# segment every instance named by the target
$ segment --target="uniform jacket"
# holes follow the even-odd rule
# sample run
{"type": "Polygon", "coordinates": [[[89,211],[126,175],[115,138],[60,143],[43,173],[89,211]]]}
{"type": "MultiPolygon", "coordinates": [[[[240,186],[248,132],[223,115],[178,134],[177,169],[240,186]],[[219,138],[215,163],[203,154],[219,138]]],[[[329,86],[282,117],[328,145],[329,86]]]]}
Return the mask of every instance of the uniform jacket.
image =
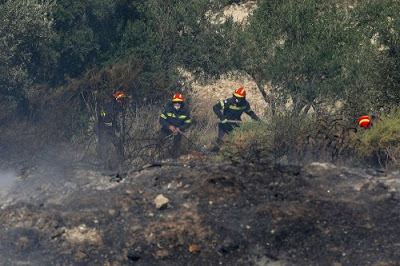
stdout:
{"type": "Polygon", "coordinates": [[[238,103],[234,100],[236,99],[232,97],[221,101],[214,105],[213,110],[220,120],[225,120],[223,119],[232,120],[241,120],[241,116],[244,112],[250,116],[253,120],[259,120],[258,116],[252,110],[248,101],[245,99],[238,103]]]}
{"type": "Polygon", "coordinates": [[[181,107],[178,111],[173,106],[173,102],[169,102],[162,113],[161,113],[159,121],[163,128],[167,128],[171,125],[177,127],[182,131],[183,131],[189,128],[191,124],[191,120],[189,111],[183,103],[181,107]]]}
{"type": "Polygon", "coordinates": [[[111,128],[118,129],[118,117],[120,112],[122,112],[122,105],[115,102],[109,102],[100,107],[99,118],[98,117],[99,125],[102,128],[111,128]]]}

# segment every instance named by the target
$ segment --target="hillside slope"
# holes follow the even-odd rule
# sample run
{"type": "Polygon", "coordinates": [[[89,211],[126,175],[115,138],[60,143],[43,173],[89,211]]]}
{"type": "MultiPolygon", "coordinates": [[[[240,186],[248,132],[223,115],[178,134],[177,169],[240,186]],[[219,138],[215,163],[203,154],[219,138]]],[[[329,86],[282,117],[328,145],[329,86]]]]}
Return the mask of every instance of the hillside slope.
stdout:
{"type": "Polygon", "coordinates": [[[374,170],[353,169],[320,163],[313,163],[305,167],[256,165],[238,165],[211,162],[204,159],[190,162],[169,161],[133,169],[116,179],[78,165],[73,168],[50,168],[32,171],[29,177],[22,177],[13,188],[2,194],[0,217],[0,261],[5,265],[220,265],[394,265],[400,260],[398,223],[400,218],[398,173],[387,173],[374,170]],[[157,206],[155,200],[165,197],[169,201],[165,206],[157,206]]]}

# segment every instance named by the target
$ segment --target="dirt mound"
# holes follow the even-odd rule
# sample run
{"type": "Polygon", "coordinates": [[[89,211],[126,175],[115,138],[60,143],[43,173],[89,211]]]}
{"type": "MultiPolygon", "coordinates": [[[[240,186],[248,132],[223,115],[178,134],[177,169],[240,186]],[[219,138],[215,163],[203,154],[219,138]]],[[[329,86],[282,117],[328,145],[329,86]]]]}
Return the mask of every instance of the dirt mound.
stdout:
{"type": "MultiPolygon", "coordinates": [[[[352,169],[328,164],[315,163],[305,167],[260,165],[235,165],[204,160],[200,162],[188,162],[172,161],[131,169],[120,182],[112,182],[108,176],[78,167],[69,174],[69,178],[52,185],[43,183],[36,193],[31,193],[29,199],[11,196],[15,190],[1,198],[0,226],[0,261],[6,265],[132,265],[347,265],[394,265],[400,260],[399,245],[400,234],[396,225],[400,222],[399,194],[396,179],[397,173],[388,173],[371,170],[352,169]]],[[[19,192],[24,193],[22,183],[29,181],[20,180],[19,192]]],[[[41,178],[33,174],[29,179],[41,178]]],[[[56,173],[52,178],[59,179],[56,173]]]]}

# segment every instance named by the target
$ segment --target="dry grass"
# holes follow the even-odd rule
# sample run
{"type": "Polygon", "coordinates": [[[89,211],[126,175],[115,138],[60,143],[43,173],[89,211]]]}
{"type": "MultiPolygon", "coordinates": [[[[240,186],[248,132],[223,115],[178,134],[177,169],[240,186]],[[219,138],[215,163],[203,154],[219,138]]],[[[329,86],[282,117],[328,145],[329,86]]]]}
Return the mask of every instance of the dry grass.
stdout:
{"type": "Polygon", "coordinates": [[[353,143],[355,143],[357,153],[363,160],[370,159],[372,164],[378,162],[380,166],[387,167],[400,167],[400,111],[397,110],[386,115],[377,121],[373,121],[374,123],[372,128],[368,130],[360,129],[353,136],[353,143]]]}
{"type": "MultiPolygon", "coordinates": [[[[193,80],[189,72],[182,71],[182,75],[192,86],[192,91],[182,91],[185,97],[192,117],[192,125],[185,135],[183,142],[186,149],[191,150],[204,146],[208,148],[213,146],[217,137],[217,129],[218,119],[212,109],[213,105],[223,99],[231,97],[234,90],[240,87],[244,87],[247,92],[247,98],[250,103],[253,110],[262,118],[266,113],[267,105],[263,98],[254,81],[248,76],[239,74],[235,75],[231,74],[223,76],[220,80],[212,80],[205,84],[199,81],[193,80]]],[[[156,151],[152,145],[155,141],[161,128],[158,121],[160,112],[166,103],[153,103],[150,105],[138,108],[134,106],[130,112],[127,127],[127,157],[139,157],[136,155],[144,153],[141,158],[151,157],[155,158],[160,155],[160,151],[156,151]],[[138,140],[147,138],[152,140],[138,140]],[[142,150],[142,147],[146,147],[146,151],[142,150]]],[[[243,121],[250,120],[248,116],[243,114],[243,121]]]]}
{"type": "MultiPolygon", "coordinates": [[[[183,75],[192,86],[192,91],[190,94],[193,103],[194,101],[198,107],[200,116],[202,111],[208,116],[212,110],[212,106],[220,100],[231,97],[233,93],[237,88],[242,87],[246,90],[247,94],[246,98],[249,102],[253,110],[260,116],[264,116],[267,108],[267,104],[253,79],[247,75],[231,73],[223,76],[217,80],[210,80],[205,84],[199,81],[193,80],[190,74],[191,73],[183,72],[183,75]]],[[[243,118],[247,119],[244,114],[243,118]]],[[[212,113],[213,116],[216,116],[212,113]]]]}

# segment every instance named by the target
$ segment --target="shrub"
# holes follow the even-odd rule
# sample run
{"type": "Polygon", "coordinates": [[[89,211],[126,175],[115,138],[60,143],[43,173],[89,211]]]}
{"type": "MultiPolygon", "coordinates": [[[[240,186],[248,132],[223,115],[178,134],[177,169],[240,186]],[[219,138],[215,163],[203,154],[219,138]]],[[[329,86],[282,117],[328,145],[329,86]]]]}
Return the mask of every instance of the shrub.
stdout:
{"type": "Polygon", "coordinates": [[[234,130],[228,137],[221,151],[224,158],[236,162],[261,163],[290,163],[300,161],[301,155],[306,149],[310,126],[310,120],[305,116],[296,117],[288,113],[275,116],[271,118],[266,122],[259,123],[257,122],[243,122],[240,128],[234,130]]]}
{"type": "Polygon", "coordinates": [[[223,158],[236,162],[242,163],[244,162],[248,163],[271,162],[273,159],[273,132],[269,131],[268,127],[265,123],[247,122],[243,122],[240,128],[234,130],[231,134],[226,137],[226,141],[222,147],[221,152],[223,158]]]}
{"type": "Polygon", "coordinates": [[[353,130],[349,125],[350,122],[341,115],[334,115],[330,114],[314,116],[306,115],[298,115],[288,112],[271,117],[266,123],[247,122],[243,122],[241,127],[235,130],[228,136],[222,149],[221,149],[224,159],[228,159],[234,162],[269,163],[301,163],[313,160],[333,161],[344,160],[348,160],[353,156],[352,152],[354,143],[350,141],[353,130]]]}
{"type": "Polygon", "coordinates": [[[354,136],[353,140],[356,144],[356,151],[361,159],[379,163],[379,165],[384,167],[393,166],[400,166],[400,111],[397,110],[381,118],[377,121],[373,121],[374,123],[373,127],[368,130],[359,130],[354,136]]]}

